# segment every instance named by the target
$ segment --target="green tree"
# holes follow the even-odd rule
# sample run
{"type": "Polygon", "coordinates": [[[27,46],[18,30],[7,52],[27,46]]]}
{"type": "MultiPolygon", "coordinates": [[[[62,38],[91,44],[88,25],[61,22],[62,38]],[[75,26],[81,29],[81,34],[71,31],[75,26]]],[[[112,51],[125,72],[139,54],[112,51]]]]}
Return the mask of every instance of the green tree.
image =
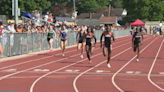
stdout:
{"type": "MultiPolygon", "coordinates": [[[[123,1],[121,0],[113,0],[109,2],[111,3],[110,4],[115,8],[123,8],[123,1]]],[[[127,0],[127,1],[128,1],[129,0],[127,0]]]]}
{"type": "Polygon", "coordinates": [[[126,17],[123,19],[127,20],[125,21],[134,20],[138,18],[142,20],[148,20],[155,21],[159,20],[158,21],[163,19],[163,4],[161,0],[130,0],[126,1],[128,0],[123,0],[123,6],[126,10],[127,8],[128,13],[126,17]]]}
{"type": "Polygon", "coordinates": [[[88,0],[84,2],[81,6],[81,7],[83,10],[84,12],[85,10],[85,13],[93,12],[95,9],[99,8],[99,6],[97,2],[95,1],[97,0],[88,0]]]}
{"type": "MultiPolygon", "coordinates": [[[[45,10],[46,9],[47,9],[51,6],[50,2],[47,2],[47,0],[34,0],[36,1],[32,0],[18,0],[18,6],[21,10],[22,11],[33,12],[31,11],[37,10],[41,11],[41,12],[45,10]]],[[[1,11],[0,14],[2,15],[6,15],[10,18],[12,18],[12,0],[0,0],[1,11]]]]}

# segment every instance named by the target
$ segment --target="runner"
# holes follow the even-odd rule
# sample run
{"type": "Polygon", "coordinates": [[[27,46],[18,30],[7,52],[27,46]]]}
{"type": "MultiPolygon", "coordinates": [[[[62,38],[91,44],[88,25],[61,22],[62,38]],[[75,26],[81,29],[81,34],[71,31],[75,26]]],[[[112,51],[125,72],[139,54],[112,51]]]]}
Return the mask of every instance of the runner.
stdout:
{"type": "MultiPolygon", "coordinates": [[[[47,32],[47,40],[50,47],[50,52],[54,51],[51,49],[53,49],[52,45],[53,39],[53,35],[54,33],[56,39],[56,34],[54,30],[53,31],[53,27],[54,26],[50,25],[49,30],[47,32]]],[[[42,26],[42,28],[43,28],[43,27],[42,26]]]]}
{"type": "Polygon", "coordinates": [[[140,28],[136,28],[136,32],[133,34],[132,41],[132,46],[135,53],[137,48],[138,48],[137,58],[136,61],[139,62],[139,58],[138,60],[140,51],[140,46],[142,45],[144,40],[143,35],[142,31],[141,33],[139,29],[140,28]],[[142,38],[142,43],[140,40],[141,36],[142,38]]]}
{"type": "MultiPolygon", "coordinates": [[[[61,49],[63,49],[62,54],[62,56],[66,56],[64,54],[65,48],[67,44],[67,39],[69,38],[68,34],[68,30],[66,29],[66,25],[62,25],[62,29],[59,34],[59,38],[62,38],[61,39],[61,49]]],[[[60,39],[59,40],[60,43],[60,39]]]]}
{"type": "Polygon", "coordinates": [[[86,32],[85,36],[83,40],[84,42],[86,38],[86,48],[87,56],[89,60],[89,63],[92,63],[92,60],[90,58],[89,52],[92,56],[93,52],[93,47],[97,46],[96,45],[96,39],[95,35],[91,32],[93,30],[89,27],[88,26],[87,33],[86,32]],[[95,40],[95,44],[94,45],[91,43],[92,39],[93,37],[95,40]]]}
{"type": "Polygon", "coordinates": [[[111,67],[109,63],[110,61],[112,46],[111,48],[111,39],[112,37],[114,42],[115,40],[114,34],[111,32],[111,28],[112,27],[108,26],[105,32],[102,33],[100,40],[100,46],[102,49],[102,39],[104,35],[105,42],[104,40],[103,54],[105,57],[107,53],[108,50],[108,56],[107,65],[110,69],[111,67]]]}
{"type": "Polygon", "coordinates": [[[83,58],[83,54],[85,46],[85,40],[83,40],[86,33],[85,29],[84,31],[84,26],[82,24],[81,29],[77,34],[76,37],[76,43],[77,41],[77,37],[79,34],[79,37],[77,49],[80,50],[81,45],[82,47],[81,54],[81,58],[83,58]]]}

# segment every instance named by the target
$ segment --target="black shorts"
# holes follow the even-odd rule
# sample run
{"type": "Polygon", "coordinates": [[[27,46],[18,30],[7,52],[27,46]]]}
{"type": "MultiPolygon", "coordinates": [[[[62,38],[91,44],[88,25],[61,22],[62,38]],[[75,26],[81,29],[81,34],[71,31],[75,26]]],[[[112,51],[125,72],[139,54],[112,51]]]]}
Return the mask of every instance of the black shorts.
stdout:
{"type": "Polygon", "coordinates": [[[137,44],[142,42],[138,41],[134,41],[134,45],[139,45],[137,44]]]}
{"type": "Polygon", "coordinates": [[[68,39],[61,39],[61,41],[66,41],[68,39]]]}
{"type": "Polygon", "coordinates": [[[78,43],[83,43],[84,42],[83,39],[81,40],[79,40],[78,43]]]}
{"type": "Polygon", "coordinates": [[[53,37],[49,37],[48,36],[47,41],[51,41],[49,40],[54,38],[53,37]]]}
{"type": "Polygon", "coordinates": [[[104,40],[104,47],[109,48],[110,48],[111,42],[105,42],[104,40]]]}

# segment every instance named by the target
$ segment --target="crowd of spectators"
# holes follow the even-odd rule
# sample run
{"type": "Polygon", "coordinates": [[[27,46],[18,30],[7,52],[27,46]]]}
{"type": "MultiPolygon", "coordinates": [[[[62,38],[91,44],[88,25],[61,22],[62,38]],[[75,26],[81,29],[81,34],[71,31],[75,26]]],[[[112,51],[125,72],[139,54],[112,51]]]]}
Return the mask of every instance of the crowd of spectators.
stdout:
{"type": "MultiPolygon", "coordinates": [[[[5,51],[5,56],[19,55],[25,53],[31,52],[34,51],[38,51],[48,49],[47,42],[47,32],[49,29],[50,24],[53,25],[53,30],[58,34],[61,29],[62,24],[63,25],[66,25],[68,32],[73,33],[70,35],[75,38],[77,30],[78,31],[80,31],[80,26],[78,25],[67,25],[67,21],[65,18],[64,21],[62,21],[60,19],[54,22],[53,18],[52,13],[48,13],[42,18],[45,20],[41,20],[40,14],[38,10],[36,10],[32,12],[31,20],[17,25],[13,25],[15,24],[10,22],[8,25],[3,25],[1,21],[0,24],[0,51],[1,55],[0,57],[3,57],[4,54],[3,54],[5,51]],[[33,22],[34,21],[36,22],[33,22]]],[[[93,30],[93,32],[97,30],[105,31],[105,27],[97,26],[90,26],[93,30]]],[[[126,28],[120,27],[112,27],[112,30],[123,30],[126,28]]],[[[58,44],[57,41],[58,36],[57,36],[54,41],[54,47],[58,44]]],[[[85,29],[86,31],[87,29],[88,25],[84,25],[85,29]]]]}

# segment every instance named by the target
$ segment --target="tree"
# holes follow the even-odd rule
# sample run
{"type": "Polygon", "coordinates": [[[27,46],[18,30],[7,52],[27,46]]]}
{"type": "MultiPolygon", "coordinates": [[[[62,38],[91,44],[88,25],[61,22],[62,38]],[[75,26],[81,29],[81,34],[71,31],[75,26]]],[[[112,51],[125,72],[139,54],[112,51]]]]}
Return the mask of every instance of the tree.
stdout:
{"type": "MultiPolygon", "coordinates": [[[[114,0],[110,1],[110,4],[115,8],[123,8],[123,0],[114,0]]],[[[128,1],[129,0],[127,0],[127,1],[128,1]]]]}
{"type": "Polygon", "coordinates": [[[54,6],[53,6],[51,10],[51,11],[54,17],[55,16],[67,17],[71,17],[73,12],[72,8],[70,7],[68,7],[64,4],[59,4],[54,6]]]}
{"type": "Polygon", "coordinates": [[[155,21],[159,20],[158,21],[163,19],[163,11],[162,13],[163,9],[163,5],[161,0],[130,0],[126,1],[128,0],[123,0],[123,6],[126,10],[127,8],[128,13],[126,17],[123,19],[127,20],[126,19],[130,20],[134,20],[138,18],[142,20],[148,20],[155,21]]]}
{"type": "MultiPolygon", "coordinates": [[[[32,0],[18,0],[18,5],[20,6],[18,6],[21,10],[22,11],[33,12],[31,11],[37,10],[41,11],[41,12],[50,7],[51,4],[49,4],[51,3],[46,1],[48,0],[34,0],[36,1],[32,0]]],[[[3,15],[7,15],[10,19],[12,16],[12,0],[0,0],[1,11],[0,14],[3,15]]]]}

